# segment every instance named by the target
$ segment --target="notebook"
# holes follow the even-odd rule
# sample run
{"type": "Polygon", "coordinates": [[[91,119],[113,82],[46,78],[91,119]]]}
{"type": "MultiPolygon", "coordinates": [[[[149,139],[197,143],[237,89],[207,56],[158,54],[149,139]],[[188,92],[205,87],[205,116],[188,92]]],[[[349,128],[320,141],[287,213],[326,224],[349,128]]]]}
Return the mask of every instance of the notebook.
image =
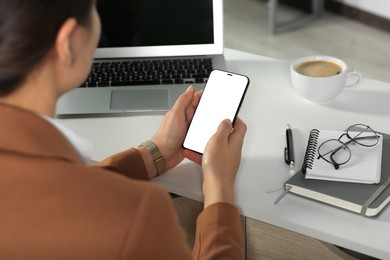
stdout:
{"type": "Polygon", "coordinates": [[[320,180],[306,179],[304,174],[300,171],[293,176],[284,184],[285,190],[291,193],[351,211],[369,217],[374,216],[380,213],[390,201],[390,135],[383,135],[383,143],[381,167],[381,179],[379,183],[375,184],[350,183],[346,182],[339,182],[320,180]]]}
{"type": "Polygon", "coordinates": [[[58,103],[56,112],[59,117],[76,116],[96,116],[130,113],[164,113],[171,108],[180,94],[184,92],[189,85],[193,85],[198,91],[203,88],[212,69],[226,69],[225,61],[223,55],[224,48],[223,41],[223,0],[171,0],[167,1],[155,0],[132,1],[126,0],[111,0],[109,1],[98,1],[98,11],[101,18],[102,30],[100,42],[95,55],[95,63],[93,67],[97,72],[92,71],[87,80],[81,87],[73,90],[61,97],[58,103]],[[166,72],[167,68],[174,70],[174,72],[166,72]],[[153,72],[149,72],[149,68],[153,68],[153,72]]]}
{"type": "MultiPolygon", "coordinates": [[[[383,138],[380,134],[378,142],[374,147],[366,147],[354,143],[350,143],[347,145],[348,155],[350,156],[349,160],[345,159],[346,163],[337,169],[330,163],[319,156],[319,146],[328,140],[337,139],[345,132],[336,131],[312,129],[309,136],[302,168],[305,175],[306,179],[314,179],[345,182],[366,183],[370,184],[379,182],[381,177],[381,171],[382,149],[383,138]]],[[[360,135],[363,136],[365,132],[360,135]]],[[[360,132],[354,132],[357,134],[360,132]]]]}

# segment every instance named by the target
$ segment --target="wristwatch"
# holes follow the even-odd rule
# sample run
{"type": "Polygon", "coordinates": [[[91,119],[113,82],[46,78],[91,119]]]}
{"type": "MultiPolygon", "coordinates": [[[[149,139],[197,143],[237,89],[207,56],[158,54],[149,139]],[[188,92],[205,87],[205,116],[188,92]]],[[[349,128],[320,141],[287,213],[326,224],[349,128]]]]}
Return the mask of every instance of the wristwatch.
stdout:
{"type": "Polygon", "coordinates": [[[139,147],[144,147],[151,153],[155,166],[157,170],[157,175],[160,175],[164,173],[166,169],[166,161],[164,157],[161,153],[159,149],[155,143],[150,140],[147,141],[142,143],[139,147]]]}

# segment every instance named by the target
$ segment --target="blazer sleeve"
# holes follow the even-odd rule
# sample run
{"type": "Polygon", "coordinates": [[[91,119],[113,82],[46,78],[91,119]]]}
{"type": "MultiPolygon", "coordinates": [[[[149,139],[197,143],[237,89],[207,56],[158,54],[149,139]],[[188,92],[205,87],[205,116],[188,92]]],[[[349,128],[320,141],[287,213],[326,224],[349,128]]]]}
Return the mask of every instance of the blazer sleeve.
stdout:
{"type": "Polygon", "coordinates": [[[126,176],[130,178],[142,180],[149,180],[149,178],[144,162],[140,153],[137,149],[133,148],[118,153],[107,158],[102,161],[93,167],[98,167],[113,171],[126,176]]]}
{"type": "Polygon", "coordinates": [[[209,206],[198,216],[197,223],[195,242],[193,250],[193,259],[243,259],[244,255],[243,239],[241,225],[240,215],[236,207],[227,203],[216,203],[209,206]]]}
{"type": "Polygon", "coordinates": [[[191,260],[191,250],[186,241],[186,236],[179,223],[179,221],[172,205],[171,197],[159,186],[154,185],[146,187],[143,191],[142,197],[139,201],[137,209],[134,213],[134,216],[128,228],[123,247],[120,259],[165,259],[170,260],[174,259],[187,260],[191,260]]]}

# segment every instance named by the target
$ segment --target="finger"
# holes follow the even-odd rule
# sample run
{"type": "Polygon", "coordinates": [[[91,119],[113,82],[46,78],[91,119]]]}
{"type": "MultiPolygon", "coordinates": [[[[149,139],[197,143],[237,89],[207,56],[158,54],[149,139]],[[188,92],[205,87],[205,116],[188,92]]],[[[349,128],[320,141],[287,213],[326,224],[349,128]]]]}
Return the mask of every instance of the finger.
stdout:
{"type": "Polygon", "coordinates": [[[246,124],[239,118],[237,117],[234,128],[233,132],[230,137],[230,142],[242,145],[244,138],[246,134],[247,128],[246,124]]]}
{"type": "Polygon", "coordinates": [[[192,106],[189,106],[186,112],[186,117],[189,124],[192,119],[194,114],[197,106],[198,106],[200,99],[203,93],[203,90],[196,92],[195,93],[192,100],[191,105],[192,106]]]}
{"type": "Polygon", "coordinates": [[[175,109],[184,110],[192,101],[194,96],[195,90],[196,89],[192,86],[189,86],[185,92],[181,94],[175,103],[173,107],[175,109]]]}
{"type": "Polygon", "coordinates": [[[200,99],[203,93],[203,90],[199,90],[201,91],[197,91],[194,95],[194,97],[192,103],[193,106],[196,107],[198,106],[200,99]]]}
{"type": "Polygon", "coordinates": [[[236,117],[236,119],[234,125],[235,130],[236,128],[238,129],[242,128],[246,128],[246,125],[240,117],[236,117]]]}
{"type": "Polygon", "coordinates": [[[219,126],[217,131],[215,135],[218,137],[216,138],[222,138],[222,140],[228,140],[229,137],[231,133],[232,128],[232,124],[230,120],[228,119],[224,119],[219,126]]]}
{"type": "Polygon", "coordinates": [[[187,149],[184,149],[182,153],[184,157],[200,165],[202,164],[202,155],[199,154],[194,152],[187,149]]]}

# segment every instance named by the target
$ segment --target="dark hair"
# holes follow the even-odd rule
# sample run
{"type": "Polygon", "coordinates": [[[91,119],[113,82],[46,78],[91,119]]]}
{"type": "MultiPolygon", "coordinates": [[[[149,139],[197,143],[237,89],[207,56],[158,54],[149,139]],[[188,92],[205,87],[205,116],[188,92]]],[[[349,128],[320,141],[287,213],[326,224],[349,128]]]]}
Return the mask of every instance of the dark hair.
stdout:
{"type": "Polygon", "coordinates": [[[10,93],[20,85],[34,66],[40,62],[53,46],[58,32],[63,23],[69,18],[73,17],[81,24],[88,25],[92,6],[96,0],[0,0],[0,96],[4,96],[10,93]]]}

